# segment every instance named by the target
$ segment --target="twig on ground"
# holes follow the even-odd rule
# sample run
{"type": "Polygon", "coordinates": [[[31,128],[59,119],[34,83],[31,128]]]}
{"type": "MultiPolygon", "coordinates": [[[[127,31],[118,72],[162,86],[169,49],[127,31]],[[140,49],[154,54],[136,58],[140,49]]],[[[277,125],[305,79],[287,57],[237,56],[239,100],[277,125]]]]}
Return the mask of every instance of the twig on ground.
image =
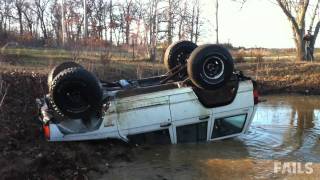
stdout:
{"type": "Polygon", "coordinates": [[[0,110],[4,102],[5,98],[7,95],[9,86],[5,84],[5,83],[2,79],[0,75],[0,110]]]}

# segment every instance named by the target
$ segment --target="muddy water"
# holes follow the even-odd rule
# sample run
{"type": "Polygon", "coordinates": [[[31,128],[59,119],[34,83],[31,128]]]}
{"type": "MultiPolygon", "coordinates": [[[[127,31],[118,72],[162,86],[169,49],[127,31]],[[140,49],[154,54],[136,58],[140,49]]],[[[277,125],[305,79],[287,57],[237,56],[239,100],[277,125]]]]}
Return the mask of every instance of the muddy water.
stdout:
{"type": "Polygon", "coordinates": [[[197,144],[169,145],[161,146],[145,146],[135,148],[132,162],[116,163],[103,178],[116,179],[179,179],[183,180],[188,179],[268,179],[272,178],[279,179],[320,179],[320,96],[299,96],[294,95],[286,96],[278,96],[266,96],[267,102],[259,104],[256,114],[251,127],[248,133],[237,138],[216,142],[197,144]],[[313,173],[307,174],[305,170],[305,164],[310,161],[312,164],[313,173]],[[299,169],[302,171],[284,169],[283,164],[289,162],[291,166],[299,169]],[[280,163],[282,169],[276,172],[274,171],[275,163],[280,163]]]}

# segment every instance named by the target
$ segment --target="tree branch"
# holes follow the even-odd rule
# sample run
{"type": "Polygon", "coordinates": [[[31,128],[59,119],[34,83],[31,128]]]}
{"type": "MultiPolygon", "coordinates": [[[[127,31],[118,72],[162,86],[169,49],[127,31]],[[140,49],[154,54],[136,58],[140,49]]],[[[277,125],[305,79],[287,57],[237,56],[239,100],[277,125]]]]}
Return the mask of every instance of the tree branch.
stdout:
{"type": "MultiPolygon", "coordinates": [[[[300,29],[298,24],[292,14],[289,10],[287,5],[284,4],[281,0],[277,0],[278,3],[280,7],[283,11],[296,30],[299,31],[300,29]]],[[[285,2],[287,3],[286,0],[285,2]]]]}
{"type": "Polygon", "coordinates": [[[313,39],[311,43],[311,47],[314,47],[316,40],[320,30],[320,19],[317,23],[317,24],[315,28],[314,34],[313,35],[313,39]]]}
{"type": "Polygon", "coordinates": [[[303,25],[301,23],[302,23],[306,22],[304,21],[308,7],[309,7],[309,0],[304,0],[303,3],[304,3],[302,7],[301,17],[300,17],[299,21],[300,21],[300,25],[303,25]]]}
{"type": "Polygon", "coordinates": [[[310,31],[312,31],[315,19],[315,18],[317,14],[317,10],[318,12],[320,0],[318,0],[318,1],[314,10],[312,18],[310,23],[309,30],[310,31]]]}

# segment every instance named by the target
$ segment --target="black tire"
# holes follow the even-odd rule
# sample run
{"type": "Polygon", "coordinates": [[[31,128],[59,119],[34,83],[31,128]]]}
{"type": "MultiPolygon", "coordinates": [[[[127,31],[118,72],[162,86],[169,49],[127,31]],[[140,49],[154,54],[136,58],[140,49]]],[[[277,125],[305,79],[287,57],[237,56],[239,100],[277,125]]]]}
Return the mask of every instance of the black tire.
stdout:
{"type": "Polygon", "coordinates": [[[95,114],[98,114],[101,110],[103,94],[101,85],[99,81],[93,74],[82,68],[77,67],[65,69],[61,72],[53,79],[50,91],[50,95],[51,103],[55,112],[62,117],[65,117],[73,119],[80,118],[87,118],[95,114]]]}
{"type": "Polygon", "coordinates": [[[177,65],[186,64],[189,57],[193,50],[197,48],[197,45],[194,43],[190,41],[187,41],[183,40],[172,44],[167,48],[164,57],[164,64],[168,71],[170,71],[176,67],[177,65]]]}
{"type": "Polygon", "coordinates": [[[234,68],[233,59],[231,55],[227,49],[221,46],[217,45],[213,45],[207,44],[209,45],[204,45],[200,46],[192,52],[188,61],[188,74],[190,79],[194,85],[201,89],[205,89],[212,90],[222,86],[229,80],[233,73],[234,68]]]}
{"type": "Polygon", "coordinates": [[[66,62],[64,62],[58,65],[57,65],[49,72],[48,77],[47,83],[49,88],[49,92],[51,88],[50,89],[53,80],[60,72],[66,69],[75,67],[79,67],[83,68],[80,64],[70,61],[66,62]]]}

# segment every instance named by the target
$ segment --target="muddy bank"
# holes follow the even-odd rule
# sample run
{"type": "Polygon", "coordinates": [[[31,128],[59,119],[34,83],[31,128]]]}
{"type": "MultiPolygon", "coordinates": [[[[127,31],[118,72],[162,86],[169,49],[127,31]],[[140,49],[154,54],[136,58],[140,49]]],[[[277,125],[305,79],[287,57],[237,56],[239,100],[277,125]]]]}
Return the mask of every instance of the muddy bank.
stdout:
{"type": "Polygon", "coordinates": [[[36,118],[36,111],[35,98],[40,97],[47,92],[46,79],[45,75],[25,73],[11,73],[0,74],[3,81],[9,85],[8,93],[2,106],[0,112],[0,165],[1,163],[0,173],[1,179],[86,179],[86,177],[97,177],[108,172],[114,161],[126,162],[131,161],[130,153],[131,149],[130,146],[117,141],[108,141],[104,140],[100,141],[82,142],[78,142],[50,143],[45,140],[41,132],[40,124],[36,118]]]}
{"type": "Polygon", "coordinates": [[[259,85],[259,89],[261,94],[281,94],[294,93],[310,95],[320,95],[320,63],[308,63],[310,62],[295,63],[291,61],[283,61],[279,62],[269,61],[264,62],[256,63],[240,63],[236,65],[237,69],[241,70],[247,75],[251,77],[257,81],[259,85]]]}

